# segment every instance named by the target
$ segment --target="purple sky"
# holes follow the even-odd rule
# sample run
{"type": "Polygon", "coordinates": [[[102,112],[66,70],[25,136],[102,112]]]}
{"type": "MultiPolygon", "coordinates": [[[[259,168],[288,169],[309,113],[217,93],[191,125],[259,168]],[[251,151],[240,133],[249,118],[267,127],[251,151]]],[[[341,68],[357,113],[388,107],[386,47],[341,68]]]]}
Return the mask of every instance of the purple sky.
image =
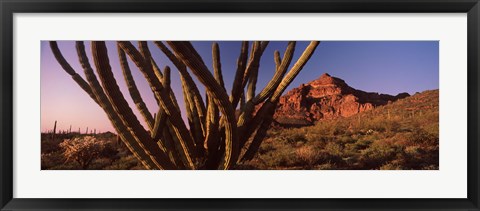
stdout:
{"type": "MultiPolygon", "coordinates": [[[[401,92],[413,93],[433,89],[439,89],[439,43],[435,41],[327,41],[321,42],[311,59],[286,91],[317,78],[324,72],[343,79],[354,88],[371,92],[376,92],[395,95],[401,92]]],[[[53,56],[47,41],[42,41],[41,46],[41,132],[52,130],[55,119],[58,121],[56,130],[68,130],[71,124],[73,132],[80,128],[83,133],[87,127],[102,132],[114,130],[103,111],[73,80],[60,66],[53,56]]],[[[223,74],[226,87],[230,93],[236,67],[236,60],[239,54],[241,42],[236,41],[219,42],[223,74]]],[[[257,91],[264,87],[272,77],[274,70],[273,52],[278,49],[282,56],[288,42],[272,41],[267,48],[261,60],[257,91]]],[[[172,87],[182,108],[183,106],[183,97],[181,93],[181,86],[178,74],[173,65],[152,42],[148,42],[151,52],[158,65],[162,68],[166,65],[172,67],[172,87]]],[[[119,64],[115,42],[107,42],[108,51],[112,68],[118,84],[134,111],[138,113],[128,93],[119,64]]],[[[147,83],[134,64],[129,60],[133,76],[145,102],[152,113],[157,111],[157,106],[147,83]]],[[[74,41],[59,41],[59,47],[65,57],[70,64],[80,75],[84,76],[83,71],[77,59],[74,41]]],[[[204,60],[208,67],[212,68],[211,53],[211,41],[197,41],[192,43],[204,60]]],[[[297,45],[292,65],[310,42],[299,41],[297,45]]],[[[90,42],[85,42],[87,53],[90,56],[90,42]]],[[[199,83],[200,92],[204,92],[203,86],[199,83]]],[[[94,66],[91,56],[90,63],[94,66]]]]}

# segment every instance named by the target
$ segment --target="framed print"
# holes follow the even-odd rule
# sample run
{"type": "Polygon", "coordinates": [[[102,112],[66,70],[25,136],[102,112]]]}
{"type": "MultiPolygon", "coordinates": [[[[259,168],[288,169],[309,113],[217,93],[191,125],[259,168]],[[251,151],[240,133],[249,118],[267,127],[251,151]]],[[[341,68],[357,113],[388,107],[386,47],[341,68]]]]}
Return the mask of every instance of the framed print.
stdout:
{"type": "Polygon", "coordinates": [[[350,1],[219,1],[73,1],[10,1],[2,0],[1,79],[1,210],[18,210],[83,209],[88,210],[145,209],[298,210],[311,209],[328,210],[393,209],[418,210],[478,210],[478,108],[479,70],[478,1],[350,1]]]}

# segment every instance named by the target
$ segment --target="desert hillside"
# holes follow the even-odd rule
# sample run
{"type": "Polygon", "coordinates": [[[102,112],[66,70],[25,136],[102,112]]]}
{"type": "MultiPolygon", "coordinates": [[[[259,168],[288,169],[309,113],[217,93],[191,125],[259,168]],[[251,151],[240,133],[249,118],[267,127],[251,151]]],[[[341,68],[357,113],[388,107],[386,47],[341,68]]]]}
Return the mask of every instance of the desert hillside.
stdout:
{"type": "Polygon", "coordinates": [[[251,161],[244,163],[240,168],[247,169],[438,169],[439,153],[439,90],[431,90],[420,93],[359,113],[348,116],[331,119],[325,119],[318,121],[312,126],[297,128],[287,128],[275,127],[270,130],[268,137],[261,146],[258,155],[251,161]]]}

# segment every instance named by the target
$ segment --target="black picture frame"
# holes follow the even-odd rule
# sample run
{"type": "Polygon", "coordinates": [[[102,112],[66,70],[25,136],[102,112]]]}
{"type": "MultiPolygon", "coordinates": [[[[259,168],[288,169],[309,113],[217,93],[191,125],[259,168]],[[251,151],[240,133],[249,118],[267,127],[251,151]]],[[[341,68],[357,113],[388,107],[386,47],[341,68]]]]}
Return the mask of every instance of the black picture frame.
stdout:
{"type": "Polygon", "coordinates": [[[69,209],[84,210],[211,210],[304,210],[308,209],[323,210],[479,210],[479,135],[479,92],[480,88],[479,67],[479,21],[480,5],[478,0],[339,0],[335,1],[327,0],[232,0],[228,1],[220,0],[94,0],[0,0],[1,18],[1,36],[0,47],[2,52],[0,58],[1,69],[0,74],[0,117],[1,121],[0,134],[0,188],[0,210],[65,210],[69,209]],[[118,12],[147,13],[202,13],[206,12],[219,13],[255,13],[259,12],[274,13],[278,12],[311,13],[461,13],[467,13],[468,37],[468,182],[468,197],[464,199],[309,199],[40,199],[23,199],[13,198],[13,121],[13,112],[15,108],[13,104],[13,14],[18,13],[120,13],[118,12]]]}

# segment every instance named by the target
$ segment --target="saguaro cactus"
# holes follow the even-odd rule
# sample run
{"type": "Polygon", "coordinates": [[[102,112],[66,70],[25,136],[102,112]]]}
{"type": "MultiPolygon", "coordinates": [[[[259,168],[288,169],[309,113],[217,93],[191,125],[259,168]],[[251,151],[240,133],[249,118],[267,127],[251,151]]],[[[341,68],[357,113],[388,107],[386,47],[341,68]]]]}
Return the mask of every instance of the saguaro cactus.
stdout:
{"type": "Polygon", "coordinates": [[[52,141],[55,141],[56,130],[57,122],[55,119],[52,135],[52,141]]]}
{"type": "Polygon", "coordinates": [[[57,60],[62,67],[85,92],[104,110],[117,132],[118,136],[147,169],[231,169],[239,162],[253,158],[266,135],[281,95],[306,64],[319,44],[319,41],[312,41],[292,67],[288,70],[293,58],[296,42],[289,42],[283,56],[276,50],[274,54],[276,72],[265,88],[256,95],[256,85],[261,58],[269,42],[263,41],[243,42],[237,64],[234,83],[231,91],[227,92],[223,80],[220,49],[217,43],[212,44],[213,71],[206,66],[203,60],[190,42],[169,41],[165,42],[155,41],[154,43],[172,62],[180,74],[188,122],[186,123],[179,118],[181,111],[170,85],[170,67],[166,66],[162,72],[152,57],[146,41],[138,41],[138,49],[131,42],[121,41],[117,42],[117,49],[120,63],[129,94],[147,126],[147,130],[142,126],[120,90],[112,72],[105,43],[100,41],[92,42],[92,54],[96,75],[87,56],[83,42],[75,42],[79,61],[85,73],[86,80],[81,77],[64,58],[55,41],[51,41],[50,46],[57,60]],[[148,82],[158,104],[157,112],[152,115],[146,106],[135,83],[127,59],[132,60],[148,82]],[[191,74],[193,74],[204,87],[207,93],[204,100],[191,74]]]}

